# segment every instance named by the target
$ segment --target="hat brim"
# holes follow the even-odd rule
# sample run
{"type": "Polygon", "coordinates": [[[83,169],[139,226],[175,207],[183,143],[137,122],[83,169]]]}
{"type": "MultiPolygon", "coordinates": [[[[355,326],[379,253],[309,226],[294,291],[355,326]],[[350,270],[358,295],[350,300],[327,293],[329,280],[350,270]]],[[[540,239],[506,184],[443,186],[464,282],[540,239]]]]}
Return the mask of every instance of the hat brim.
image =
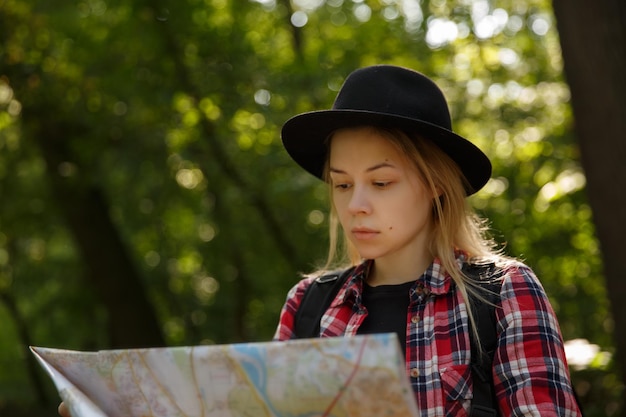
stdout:
{"type": "Polygon", "coordinates": [[[492,167],[487,156],[475,145],[461,136],[449,130],[425,121],[389,114],[360,110],[344,110],[336,109],[310,112],[297,115],[288,120],[283,126],[281,136],[284,147],[293,160],[304,169],[318,178],[323,179],[323,170],[326,159],[327,147],[326,141],[331,133],[340,128],[352,127],[368,125],[401,129],[408,132],[416,132],[430,139],[455,161],[460,168],[467,181],[466,191],[467,195],[471,195],[483,187],[491,177],[492,167]]]}

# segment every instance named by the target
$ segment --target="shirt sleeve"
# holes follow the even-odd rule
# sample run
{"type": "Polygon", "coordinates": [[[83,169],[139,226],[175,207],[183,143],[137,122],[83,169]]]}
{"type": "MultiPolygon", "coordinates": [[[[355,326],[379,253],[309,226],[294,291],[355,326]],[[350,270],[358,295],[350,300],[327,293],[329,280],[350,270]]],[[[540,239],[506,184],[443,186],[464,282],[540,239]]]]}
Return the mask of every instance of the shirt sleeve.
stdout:
{"type": "Polygon", "coordinates": [[[498,336],[498,346],[494,356],[493,372],[495,392],[503,416],[581,416],[572,389],[560,328],[554,311],[541,284],[531,269],[521,263],[507,268],[503,276],[500,304],[496,306],[496,312],[498,336]]]}
{"type": "Polygon", "coordinates": [[[295,315],[300,305],[306,290],[314,278],[315,277],[308,277],[301,280],[291,288],[287,295],[285,303],[282,308],[279,318],[279,322],[273,338],[273,340],[280,341],[289,340],[295,338],[294,327],[295,315]]]}

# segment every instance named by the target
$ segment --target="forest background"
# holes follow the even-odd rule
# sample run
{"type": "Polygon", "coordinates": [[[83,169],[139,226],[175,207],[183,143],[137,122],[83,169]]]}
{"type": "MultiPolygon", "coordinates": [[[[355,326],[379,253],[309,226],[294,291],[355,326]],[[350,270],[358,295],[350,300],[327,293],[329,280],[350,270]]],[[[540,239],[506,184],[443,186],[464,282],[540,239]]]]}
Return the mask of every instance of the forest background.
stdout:
{"type": "Polygon", "coordinates": [[[609,302],[625,295],[618,255],[611,231],[624,234],[626,224],[611,196],[624,200],[624,129],[624,94],[603,103],[609,110],[584,99],[586,86],[596,87],[583,69],[608,86],[621,73],[616,92],[624,92],[623,72],[606,70],[625,63],[626,36],[617,24],[626,16],[621,0],[554,2],[539,0],[177,0],[84,0],[80,1],[0,0],[0,416],[55,416],[59,395],[29,352],[29,345],[85,350],[270,340],[288,289],[325,257],[327,222],[327,187],[293,165],[279,144],[281,123],[296,113],[329,107],[345,76],[357,67],[383,62],[410,67],[434,77],[449,99],[455,130],[478,144],[494,161],[493,179],[470,202],[490,220],[494,235],[509,254],[522,257],[537,272],[558,315],[565,341],[584,339],[588,354],[570,363],[576,388],[589,416],[624,416],[623,348],[624,303],[609,302]],[[598,70],[589,54],[608,50],[609,62],[598,70]],[[576,38],[583,18],[589,25],[587,50],[576,38]],[[619,135],[599,134],[599,125],[612,127],[619,135]],[[597,158],[586,157],[598,149],[606,151],[597,158]]]}

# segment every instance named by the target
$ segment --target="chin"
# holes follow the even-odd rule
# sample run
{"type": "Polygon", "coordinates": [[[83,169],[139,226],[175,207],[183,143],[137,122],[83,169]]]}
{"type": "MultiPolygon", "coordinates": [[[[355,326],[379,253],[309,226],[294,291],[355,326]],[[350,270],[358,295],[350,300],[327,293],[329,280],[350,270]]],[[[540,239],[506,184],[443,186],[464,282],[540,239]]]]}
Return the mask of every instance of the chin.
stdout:
{"type": "Polygon", "coordinates": [[[374,260],[382,256],[383,255],[382,253],[378,251],[364,250],[358,250],[359,254],[362,259],[374,260]]]}

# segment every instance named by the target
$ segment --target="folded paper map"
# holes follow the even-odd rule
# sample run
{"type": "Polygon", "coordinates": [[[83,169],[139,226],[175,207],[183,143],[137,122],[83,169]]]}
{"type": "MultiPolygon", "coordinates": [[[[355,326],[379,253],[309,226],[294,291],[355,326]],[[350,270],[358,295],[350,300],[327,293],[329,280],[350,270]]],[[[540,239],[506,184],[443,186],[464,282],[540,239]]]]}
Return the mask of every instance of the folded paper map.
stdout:
{"type": "Polygon", "coordinates": [[[35,347],[31,349],[54,382],[62,399],[69,407],[73,417],[321,417],[369,417],[373,416],[408,417],[417,415],[416,402],[405,371],[405,362],[395,334],[381,334],[339,338],[305,339],[282,342],[266,342],[184,347],[114,350],[87,352],[35,347]]]}

